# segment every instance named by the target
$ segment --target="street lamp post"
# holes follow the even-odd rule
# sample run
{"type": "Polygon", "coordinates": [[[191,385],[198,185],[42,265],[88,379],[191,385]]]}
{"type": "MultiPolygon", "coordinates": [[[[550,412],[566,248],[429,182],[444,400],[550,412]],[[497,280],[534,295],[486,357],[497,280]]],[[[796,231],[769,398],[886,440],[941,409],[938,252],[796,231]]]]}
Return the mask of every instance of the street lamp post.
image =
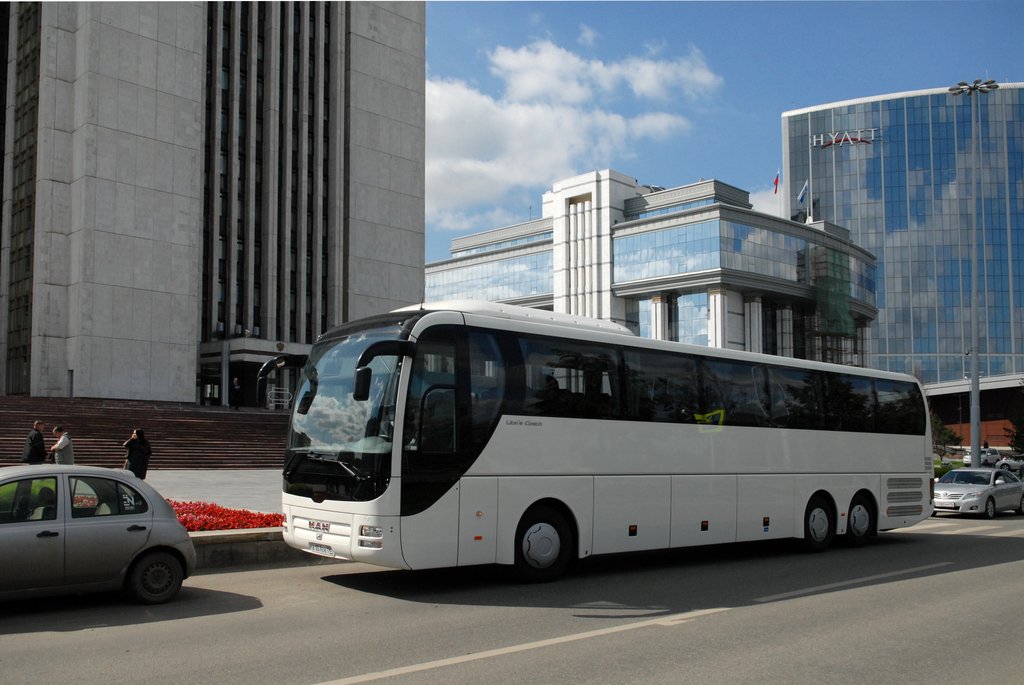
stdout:
{"type": "Polygon", "coordinates": [[[948,89],[954,95],[967,95],[971,102],[972,148],[972,187],[971,200],[973,205],[972,218],[971,251],[971,344],[969,352],[971,373],[970,384],[971,464],[974,468],[980,466],[981,430],[980,407],[980,369],[978,267],[978,224],[977,211],[978,197],[976,190],[978,182],[978,129],[980,121],[976,122],[974,94],[985,94],[999,87],[998,83],[991,79],[984,81],[977,79],[972,84],[962,81],[948,89]]]}

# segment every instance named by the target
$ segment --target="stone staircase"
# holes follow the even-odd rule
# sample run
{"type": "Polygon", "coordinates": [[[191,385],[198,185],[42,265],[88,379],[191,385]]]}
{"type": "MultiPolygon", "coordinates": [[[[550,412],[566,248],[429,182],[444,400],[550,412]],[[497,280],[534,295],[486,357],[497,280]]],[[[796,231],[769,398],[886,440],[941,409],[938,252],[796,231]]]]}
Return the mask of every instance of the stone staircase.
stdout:
{"type": "Polygon", "coordinates": [[[182,403],[76,398],[41,398],[18,396],[0,396],[0,466],[20,463],[26,436],[36,418],[45,422],[44,439],[47,449],[53,444],[52,427],[59,423],[67,430],[73,441],[76,464],[119,467],[124,463],[123,442],[129,438],[134,428],[143,428],[153,450],[150,469],[282,469],[287,430],[288,412],[255,408],[242,408],[236,411],[226,407],[208,407],[182,403]]]}

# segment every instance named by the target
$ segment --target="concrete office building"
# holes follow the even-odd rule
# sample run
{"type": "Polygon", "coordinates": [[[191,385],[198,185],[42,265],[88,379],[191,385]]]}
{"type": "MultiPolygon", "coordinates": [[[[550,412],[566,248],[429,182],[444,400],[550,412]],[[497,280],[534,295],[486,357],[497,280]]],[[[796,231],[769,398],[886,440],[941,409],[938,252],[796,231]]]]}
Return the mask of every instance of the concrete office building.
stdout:
{"type": "MultiPolygon", "coordinates": [[[[877,319],[871,331],[868,362],[872,367],[915,374],[925,382],[934,408],[941,407],[945,422],[961,424],[960,434],[967,436],[969,358],[965,354],[971,347],[971,297],[972,231],[977,218],[980,364],[983,420],[1006,404],[1005,390],[1017,388],[1024,375],[1024,83],[1002,83],[997,91],[969,97],[951,94],[947,87],[848,100],[786,112],[782,116],[786,215],[799,221],[808,216],[845,226],[855,244],[877,256],[877,319]],[[972,140],[977,132],[977,175],[975,177],[972,140]],[[979,128],[972,121],[972,100],[979,128]]],[[[1004,439],[1000,428],[986,429],[984,439],[995,443],[1004,439]]]]}
{"type": "Polygon", "coordinates": [[[874,257],[851,243],[844,228],[825,222],[808,225],[752,211],[748,192],[714,180],[668,189],[639,185],[636,180],[609,169],[558,181],[544,196],[542,218],[452,240],[452,258],[426,265],[426,300],[469,298],[504,302],[617,321],[645,337],[858,365],[863,365],[868,331],[874,316],[874,257]]]}
{"type": "Polygon", "coordinates": [[[343,321],[419,301],[422,297],[424,178],[424,7],[421,3],[17,2],[2,7],[9,66],[6,71],[3,200],[0,245],[0,391],[10,394],[220,402],[231,377],[241,376],[247,402],[255,400],[252,372],[272,354],[304,352],[323,329],[343,321]]]}

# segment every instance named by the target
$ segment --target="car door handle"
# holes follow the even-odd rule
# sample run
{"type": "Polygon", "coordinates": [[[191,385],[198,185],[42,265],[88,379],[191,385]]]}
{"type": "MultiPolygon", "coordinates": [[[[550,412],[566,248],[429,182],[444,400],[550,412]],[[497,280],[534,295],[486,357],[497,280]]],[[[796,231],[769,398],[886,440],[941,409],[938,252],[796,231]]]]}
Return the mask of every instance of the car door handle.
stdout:
{"type": "Polygon", "coordinates": [[[59,531],[42,531],[36,535],[38,538],[55,537],[59,536],[59,531]]]}
{"type": "Polygon", "coordinates": [[[137,525],[132,525],[127,528],[127,530],[131,532],[142,531],[146,530],[148,528],[145,526],[139,525],[135,524],[137,525]]]}

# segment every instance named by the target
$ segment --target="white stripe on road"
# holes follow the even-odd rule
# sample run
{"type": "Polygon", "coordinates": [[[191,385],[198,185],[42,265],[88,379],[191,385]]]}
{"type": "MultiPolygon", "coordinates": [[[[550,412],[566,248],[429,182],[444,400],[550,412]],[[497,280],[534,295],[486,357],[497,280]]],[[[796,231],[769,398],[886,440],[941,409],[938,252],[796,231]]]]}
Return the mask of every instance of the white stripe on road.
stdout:
{"type": "Polygon", "coordinates": [[[438,660],[324,682],[319,685],[349,685],[368,682],[384,678],[404,675],[516,653],[643,628],[654,626],[674,626],[696,618],[726,611],[729,608],[713,608],[663,616],[657,618],[544,640],[438,660]]]}
{"type": "Polygon", "coordinates": [[[912,574],[952,565],[953,561],[934,564],[901,570],[883,574],[873,575],[825,585],[816,586],[784,593],[758,598],[753,601],[762,603],[781,600],[856,585],[887,579],[898,576],[912,574]]]}
{"type": "Polygon", "coordinates": [[[897,529],[891,531],[887,531],[887,534],[892,533],[912,533],[935,529],[937,528],[952,527],[958,525],[958,523],[954,521],[931,521],[926,523],[918,523],[910,527],[897,529]]]}
{"type": "Polygon", "coordinates": [[[953,531],[947,531],[942,534],[950,535],[960,535],[969,534],[987,531],[1000,530],[999,526],[986,525],[984,526],[980,526],[969,528],[964,528],[953,531]]]}

